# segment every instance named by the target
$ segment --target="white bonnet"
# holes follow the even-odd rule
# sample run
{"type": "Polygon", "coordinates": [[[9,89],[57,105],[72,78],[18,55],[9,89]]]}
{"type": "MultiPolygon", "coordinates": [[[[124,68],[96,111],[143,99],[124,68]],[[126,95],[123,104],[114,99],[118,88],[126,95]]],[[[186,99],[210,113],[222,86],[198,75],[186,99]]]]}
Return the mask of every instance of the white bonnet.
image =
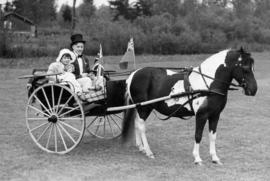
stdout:
{"type": "Polygon", "coordinates": [[[60,62],[60,61],[64,54],[69,54],[70,55],[72,60],[71,61],[70,63],[74,62],[76,58],[75,54],[71,51],[70,50],[65,48],[66,49],[61,49],[57,58],[56,57],[56,62],[60,62]]]}

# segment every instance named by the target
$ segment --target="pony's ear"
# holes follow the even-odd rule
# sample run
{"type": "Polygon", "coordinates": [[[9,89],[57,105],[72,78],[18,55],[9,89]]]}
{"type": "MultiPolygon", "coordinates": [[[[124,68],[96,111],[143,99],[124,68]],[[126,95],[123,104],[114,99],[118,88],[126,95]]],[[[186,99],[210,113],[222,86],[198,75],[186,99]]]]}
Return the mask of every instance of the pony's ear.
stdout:
{"type": "Polygon", "coordinates": [[[245,53],[245,51],[243,47],[241,46],[239,50],[240,53],[245,53]]]}
{"type": "Polygon", "coordinates": [[[239,50],[237,50],[241,53],[240,54],[244,55],[242,54],[248,55],[252,55],[248,52],[241,46],[239,50]]]}

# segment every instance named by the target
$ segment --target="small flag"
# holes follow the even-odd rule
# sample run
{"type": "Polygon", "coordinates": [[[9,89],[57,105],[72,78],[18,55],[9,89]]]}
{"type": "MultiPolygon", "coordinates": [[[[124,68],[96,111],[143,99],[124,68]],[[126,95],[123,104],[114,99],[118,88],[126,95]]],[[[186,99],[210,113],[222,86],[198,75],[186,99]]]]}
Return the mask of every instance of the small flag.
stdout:
{"type": "Polygon", "coordinates": [[[134,42],[132,37],[128,43],[127,51],[134,51],[134,42]]]}
{"type": "Polygon", "coordinates": [[[122,69],[127,69],[128,67],[128,62],[132,62],[133,60],[134,64],[134,69],[136,68],[135,61],[134,43],[134,42],[132,37],[128,43],[127,50],[121,60],[119,64],[119,67],[122,69]]]}

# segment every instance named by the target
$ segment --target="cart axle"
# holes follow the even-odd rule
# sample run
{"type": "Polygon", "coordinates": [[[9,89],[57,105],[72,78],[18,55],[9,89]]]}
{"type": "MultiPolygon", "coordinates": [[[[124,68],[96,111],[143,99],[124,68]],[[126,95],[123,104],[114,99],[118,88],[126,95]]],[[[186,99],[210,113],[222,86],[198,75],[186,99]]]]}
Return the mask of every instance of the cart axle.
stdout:
{"type": "Polygon", "coordinates": [[[48,118],[48,121],[54,123],[56,123],[58,119],[56,115],[52,115],[52,116],[48,118]]]}

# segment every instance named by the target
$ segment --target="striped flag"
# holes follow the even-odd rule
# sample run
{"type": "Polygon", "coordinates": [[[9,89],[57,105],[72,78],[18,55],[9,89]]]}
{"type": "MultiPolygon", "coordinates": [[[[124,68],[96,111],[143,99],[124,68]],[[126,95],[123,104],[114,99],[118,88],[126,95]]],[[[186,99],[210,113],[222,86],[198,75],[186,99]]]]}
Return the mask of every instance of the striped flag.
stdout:
{"type": "Polygon", "coordinates": [[[133,39],[132,37],[128,43],[127,49],[119,64],[119,67],[122,69],[126,69],[128,68],[128,64],[129,62],[133,62],[134,64],[134,69],[136,68],[135,59],[134,43],[133,39]]]}

